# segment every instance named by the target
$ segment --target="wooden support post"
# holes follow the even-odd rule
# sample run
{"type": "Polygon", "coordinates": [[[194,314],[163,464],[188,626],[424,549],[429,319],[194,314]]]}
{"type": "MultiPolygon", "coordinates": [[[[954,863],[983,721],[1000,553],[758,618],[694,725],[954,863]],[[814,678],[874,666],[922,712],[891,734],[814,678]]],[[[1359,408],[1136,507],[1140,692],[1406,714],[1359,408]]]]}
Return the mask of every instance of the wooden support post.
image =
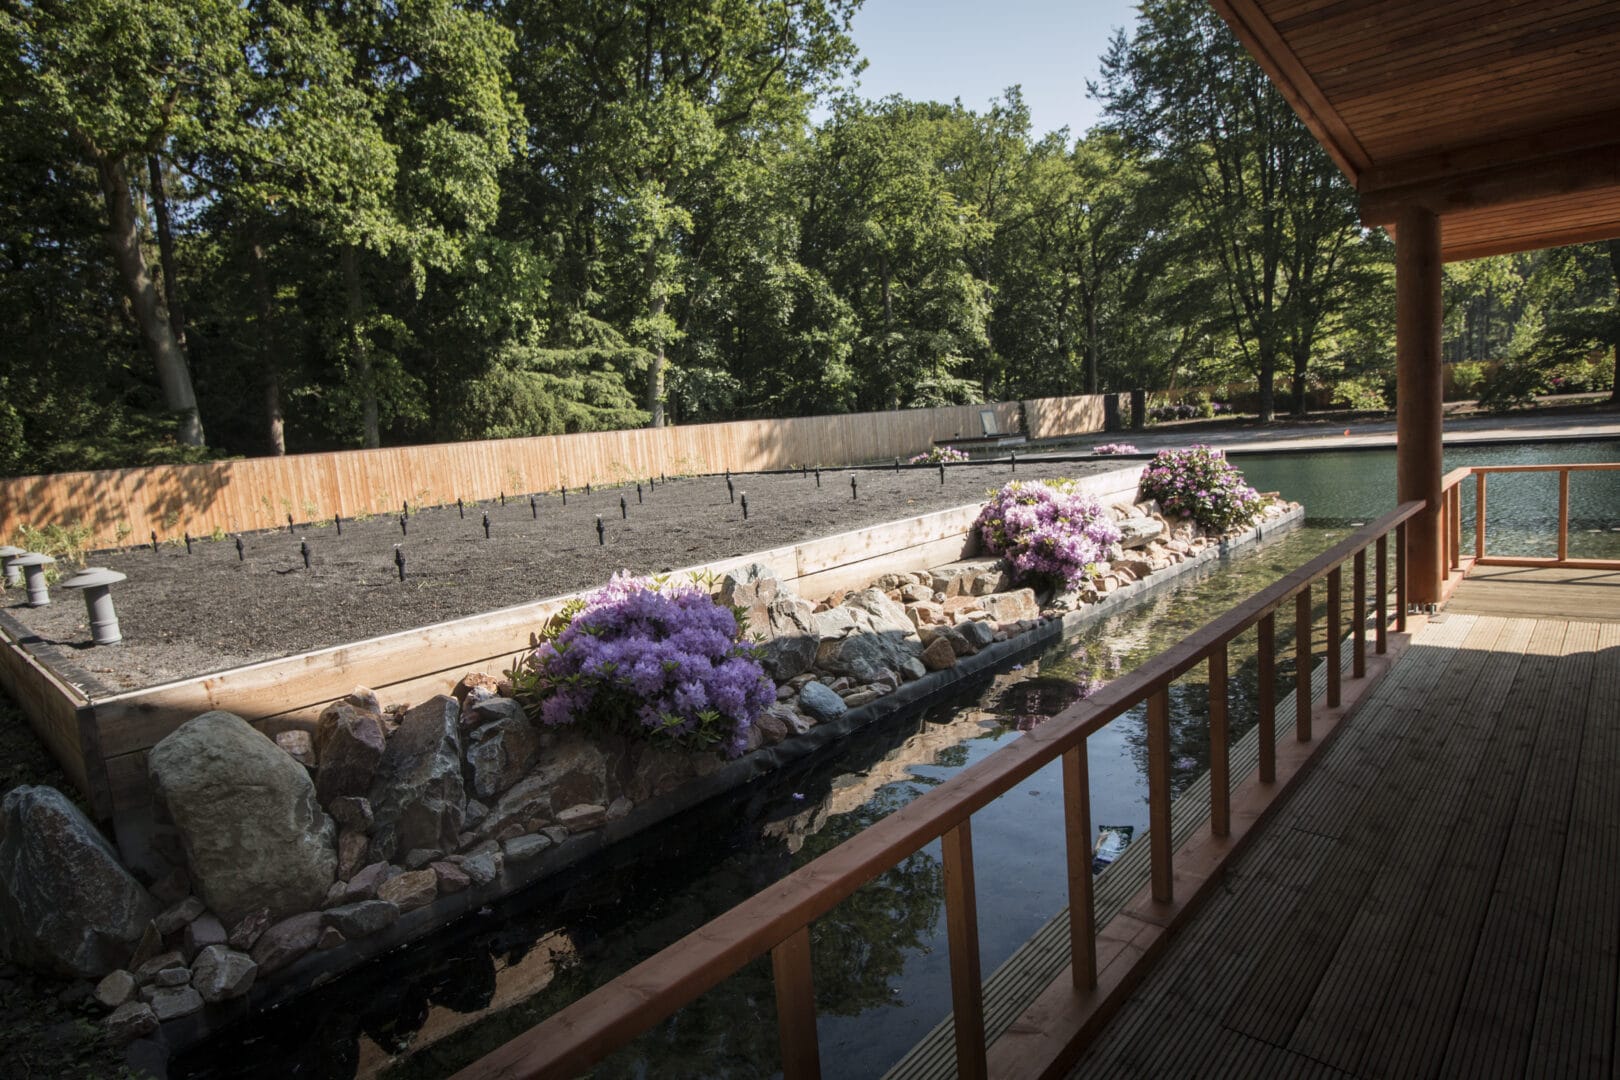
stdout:
{"type": "Polygon", "coordinates": [[[970,822],[964,821],[943,835],[942,843],[948,939],[950,953],[953,1017],[958,1075],[966,1080],[984,1080],[988,1073],[983,1013],[982,986],[970,822]]]}
{"type": "Polygon", "coordinates": [[[1388,607],[1388,554],[1387,535],[1377,538],[1375,554],[1375,651],[1380,655],[1387,653],[1388,607]]]}
{"type": "Polygon", "coordinates": [[[1273,783],[1276,778],[1275,725],[1276,677],[1275,643],[1275,616],[1269,612],[1257,622],[1258,691],[1257,695],[1258,759],[1258,771],[1260,782],[1273,783]]]}
{"type": "Polygon", "coordinates": [[[1210,809],[1211,831],[1214,836],[1228,836],[1230,831],[1230,778],[1228,712],[1228,646],[1223,642],[1215,647],[1208,657],[1210,792],[1210,809]]]}
{"type": "Polygon", "coordinates": [[[1326,704],[1331,708],[1341,705],[1341,677],[1342,673],[1341,650],[1342,567],[1335,567],[1327,576],[1326,652],[1325,656],[1326,672],[1326,704]]]}
{"type": "Polygon", "coordinates": [[[1353,600],[1352,605],[1353,633],[1353,677],[1359,679],[1366,676],[1366,548],[1356,552],[1353,563],[1353,600]]]}
{"type": "Polygon", "coordinates": [[[1461,572],[1461,489],[1460,482],[1449,489],[1450,505],[1449,534],[1449,553],[1450,557],[1449,568],[1450,572],[1461,572]]]}
{"type": "Polygon", "coordinates": [[[1311,590],[1308,584],[1295,597],[1296,668],[1295,672],[1296,714],[1296,738],[1303,743],[1312,739],[1311,722],[1312,619],[1311,614],[1311,590]]]}
{"type": "Polygon", "coordinates": [[[1396,236],[1397,423],[1397,501],[1422,500],[1426,508],[1408,522],[1410,586],[1414,602],[1435,605],[1441,601],[1445,567],[1443,561],[1445,523],[1442,490],[1442,363],[1441,228],[1439,218],[1429,209],[1409,205],[1398,213],[1396,236]]]}
{"type": "Polygon", "coordinates": [[[1562,468],[1559,472],[1559,515],[1557,541],[1557,557],[1560,562],[1568,560],[1569,495],[1570,471],[1562,468]]]}
{"type": "Polygon", "coordinates": [[[1094,896],[1092,869],[1092,831],[1089,801],[1089,775],[1086,743],[1082,740],[1075,748],[1064,752],[1062,766],[1065,812],[1072,980],[1076,989],[1086,990],[1097,987],[1094,896]]]}
{"type": "Polygon", "coordinates": [[[1486,489],[1488,473],[1482,471],[1475,473],[1476,485],[1476,521],[1475,554],[1476,561],[1485,558],[1486,510],[1487,500],[1486,489]]]}
{"type": "Polygon", "coordinates": [[[810,932],[806,924],[771,950],[778,1019],[780,1049],[785,1080],[817,1080],[821,1077],[811,961],[810,932]]]}
{"type": "Polygon", "coordinates": [[[1396,628],[1398,632],[1405,633],[1407,629],[1408,589],[1408,521],[1402,521],[1396,528],[1396,628]]]}
{"type": "Polygon", "coordinates": [[[1150,820],[1152,897],[1159,902],[1170,902],[1173,898],[1169,729],[1169,710],[1168,687],[1161,687],[1148,698],[1148,739],[1149,761],[1148,776],[1150,820]]]}

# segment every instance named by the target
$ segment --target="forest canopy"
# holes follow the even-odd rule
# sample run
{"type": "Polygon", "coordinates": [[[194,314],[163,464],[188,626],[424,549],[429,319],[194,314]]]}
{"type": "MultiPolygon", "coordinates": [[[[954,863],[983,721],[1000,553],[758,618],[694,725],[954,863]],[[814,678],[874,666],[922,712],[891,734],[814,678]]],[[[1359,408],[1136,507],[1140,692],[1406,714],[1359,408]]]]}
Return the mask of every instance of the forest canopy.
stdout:
{"type": "MultiPolygon", "coordinates": [[[[0,341],[0,474],[246,455],[1245,381],[1262,415],[1305,408],[1308,392],[1328,386],[1359,404],[1388,403],[1393,361],[1392,247],[1384,233],[1359,228],[1354,192],[1206,2],[1149,0],[1103,58],[1100,125],[1088,132],[1036,132],[1017,86],[988,103],[868,100],[850,89],[862,63],[849,26],[860,0],[38,0],[0,5],[0,300],[10,322],[0,341]]],[[[1509,398],[1539,389],[1613,385],[1620,245],[1607,243],[1448,266],[1446,358],[1509,398]]]]}

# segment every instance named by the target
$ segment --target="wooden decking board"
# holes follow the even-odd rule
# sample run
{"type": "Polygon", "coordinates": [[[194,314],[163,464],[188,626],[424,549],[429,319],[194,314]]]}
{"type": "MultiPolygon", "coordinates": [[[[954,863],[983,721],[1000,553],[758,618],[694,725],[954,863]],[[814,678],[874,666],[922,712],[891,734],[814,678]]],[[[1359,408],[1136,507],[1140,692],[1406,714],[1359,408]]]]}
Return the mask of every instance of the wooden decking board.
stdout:
{"type": "MultiPolygon", "coordinates": [[[[1475,625],[1461,647],[1453,651],[1438,680],[1440,707],[1434,710],[1416,738],[1406,740],[1396,761],[1385,771],[1385,787],[1374,797],[1403,809],[1403,819],[1346,833],[1346,844],[1356,846],[1377,869],[1309,1003],[1287,1044],[1293,1049],[1353,1070],[1371,1041],[1389,1030],[1378,1006],[1405,965],[1417,917],[1425,908],[1473,778],[1481,744],[1469,717],[1507,687],[1489,652],[1468,644],[1484,644],[1497,637],[1497,628],[1475,625]],[[1425,796],[1431,796],[1442,809],[1438,818],[1430,817],[1425,796]]],[[[1376,822],[1379,816],[1362,813],[1363,821],[1376,822]]]]}
{"type": "Polygon", "coordinates": [[[1620,571],[1587,570],[1549,567],[1512,567],[1487,565],[1475,567],[1460,584],[1447,606],[1448,613],[1482,614],[1531,619],[1557,617],[1586,621],[1620,621],[1620,571]]]}
{"type": "Polygon", "coordinates": [[[1620,1014],[1620,623],[1449,615],[1429,626],[1321,759],[1298,793],[1229,868],[1224,885],[1189,922],[1070,1075],[1301,1076],[1342,1068],[1345,1075],[1613,1075],[1620,1014]],[[1277,1043],[1301,994],[1310,1004],[1286,1045],[1277,1043]],[[1312,942],[1336,949],[1326,965],[1315,961],[1312,942]],[[1410,705],[1426,697],[1427,714],[1410,705]],[[1224,1034],[1208,1025],[1224,1017],[1224,1034]]]}

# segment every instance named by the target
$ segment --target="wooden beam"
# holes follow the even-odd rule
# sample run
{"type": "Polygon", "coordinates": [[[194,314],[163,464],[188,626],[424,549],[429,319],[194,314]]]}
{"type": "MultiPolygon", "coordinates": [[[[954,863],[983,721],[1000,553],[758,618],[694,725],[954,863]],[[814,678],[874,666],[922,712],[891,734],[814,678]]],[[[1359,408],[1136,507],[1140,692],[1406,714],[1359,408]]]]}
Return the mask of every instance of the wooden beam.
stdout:
{"type": "Polygon", "coordinates": [[[1282,36],[1254,0],[1211,0],[1214,7],[1352,184],[1358,184],[1361,173],[1371,164],[1369,155],[1282,36]]]}
{"type": "MultiPolygon", "coordinates": [[[[1455,232],[1456,242],[1443,244],[1442,259],[1446,262],[1456,262],[1497,255],[1620,238],[1620,216],[1577,227],[1531,231],[1509,235],[1482,236],[1471,231],[1465,218],[1459,221],[1455,232]]],[[[1448,236],[1452,234],[1448,225],[1448,236]]]]}
{"type": "Polygon", "coordinates": [[[1620,109],[1586,116],[1540,129],[1370,165],[1361,175],[1360,190],[1365,193],[1444,181],[1452,178],[1500,169],[1507,163],[1520,164],[1614,144],[1620,128],[1620,109]]]}
{"type": "Polygon", "coordinates": [[[1362,224],[1370,226],[1397,224],[1403,209],[1420,208],[1440,216],[1556,196],[1620,187],[1620,141],[1611,140],[1603,145],[1587,147],[1529,160],[1501,159],[1469,171],[1447,173],[1435,178],[1395,186],[1375,187],[1367,183],[1360,184],[1362,224]]]}
{"type": "Polygon", "coordinates": [[[1408,595],[1419,604],[1439,604],[1443,579],[1442,416],[1443,376],[1441,362],[1442,306],[1441,285],[1441,225],[1438,216],[1420,207],[1407,207],[1400,216],[1396,257],[1397,357],[1397,493],[1399,501],[1423,501],[1426,508],[1406,524],[1408,595]]]}

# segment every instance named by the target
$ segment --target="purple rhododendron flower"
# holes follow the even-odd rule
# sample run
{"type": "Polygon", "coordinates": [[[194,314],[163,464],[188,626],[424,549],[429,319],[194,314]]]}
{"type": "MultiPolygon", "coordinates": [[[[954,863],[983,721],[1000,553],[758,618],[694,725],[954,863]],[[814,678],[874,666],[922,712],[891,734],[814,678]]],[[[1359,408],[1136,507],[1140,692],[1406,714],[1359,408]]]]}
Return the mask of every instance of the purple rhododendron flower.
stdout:
{"type": "Polygon", "coordinates": [[[552,629],[515,671],[523,696],[538,703],[541,722],[552,726],[585,720],[704,746],[719,744],[732,757],[745,750],[748,730],[761,712],[775,700],[775,687],[757,662],[752,647],[741,641],[736,615],[693,584],[655,583],[621,573],[590,595],[561,629],[552,629]]]}
{"type": "Polygon", "coordinates": [[[1107,548],[1121,537],[1111,518],[1095,499],[1066,490],[1061,482],[1013,482],[997,490],[974,524],[985,550],[1005,558],[1016,580],[1074,586],[1089,574],[1089,567],[1104,558],[1107,548]]]}
{"type": "Polygon", "coordinates": [[[1250,524],[1259,517],[1263,504],[1254,488],[1245,483],[1242,473],[1225,460],[1224,452],[1196,443],[1187,449],[1160,451],[1144,471],[1141,482],[1142,495],[1157,501],[1165,515],[1192,519],[1208,530],[1220,532],[1250,524]]]}

